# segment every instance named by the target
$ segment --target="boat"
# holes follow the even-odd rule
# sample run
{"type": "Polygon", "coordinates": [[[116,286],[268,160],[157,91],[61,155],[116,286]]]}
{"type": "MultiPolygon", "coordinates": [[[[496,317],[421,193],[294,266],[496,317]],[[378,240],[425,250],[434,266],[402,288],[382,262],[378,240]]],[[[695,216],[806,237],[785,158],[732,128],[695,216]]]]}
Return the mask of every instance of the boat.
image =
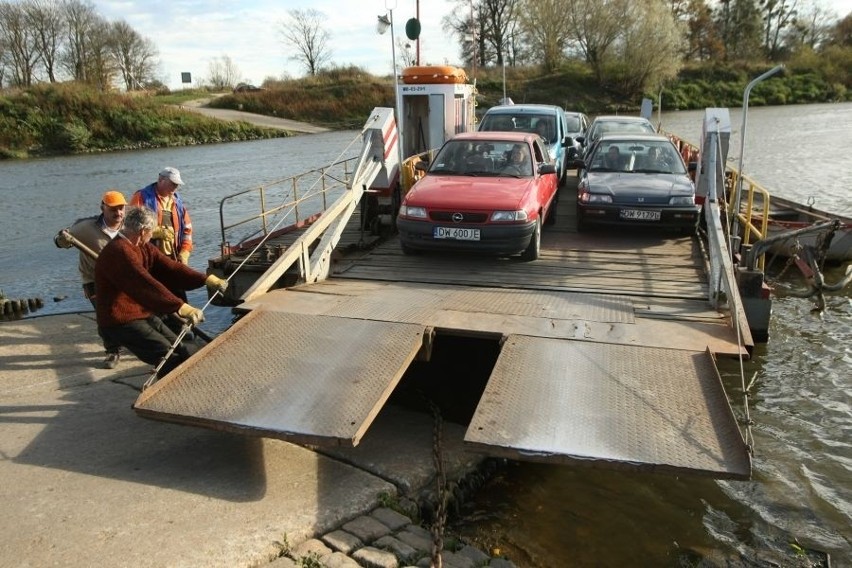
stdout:
{"type": "MultiPolygon", "coordinates": [[[[832,235],[824,256],[825,260],[834,263],[852,262],[852,218],[823,211],[814,207],[814,198],[809,198],[807,205],[773,195],[771,199],[767,224],[767,238],[779,237],[786,233],[800,230],[816,224],[829,223],[837,219],[840,223],[832,235]]],[[[821,250],[824,246],[828,231],[797,234],[773,243],[768,252],[773,254],[786,257],[792,256],[801,246],[810,246],[821,250]]],[[[756,215],[755,220],[759,223],[762,218],[756,215]]]]}
{"type": "MultiPolygon", "coordinates": [[[[727,211],[738,210],[743,244],[755,246],[759,243],[766,254],[790,258],[805,246],[819,252],[820,259],[832,263],[852,262],[852,218],[814,208],[815,198],[811,196],[805,204],[772,194],[758,183],[743,174],[739,208],[734,207],[735,189],[739,181],[739,172],[734,168],[727,165],[724,175],[725,192],[728,197],[727,211]]],[[[670,132],[663,131],[678,147],[686,164],[694,163],[700,159],[700,150],[698,146],[670,132]]],[[[702,186],[696,188],[699,202],[703,202],[702,186]]]]}

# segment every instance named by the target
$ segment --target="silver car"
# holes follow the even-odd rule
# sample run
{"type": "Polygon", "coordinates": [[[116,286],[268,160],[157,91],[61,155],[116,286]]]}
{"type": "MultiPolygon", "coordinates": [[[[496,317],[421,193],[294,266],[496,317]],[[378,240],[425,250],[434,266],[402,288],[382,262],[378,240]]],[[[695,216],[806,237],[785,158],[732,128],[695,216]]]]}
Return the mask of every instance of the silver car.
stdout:
{"type": "Polygon", "coordinates": [[[621,115],[607,115],[595,117],[585,134],[579,138],[583,151],[583,155],[599,137],[609,134],[630,133],[638,134],[645,133],[654,134],[656,130],[651,122],[647,119],[639,116],[621,115]]]}

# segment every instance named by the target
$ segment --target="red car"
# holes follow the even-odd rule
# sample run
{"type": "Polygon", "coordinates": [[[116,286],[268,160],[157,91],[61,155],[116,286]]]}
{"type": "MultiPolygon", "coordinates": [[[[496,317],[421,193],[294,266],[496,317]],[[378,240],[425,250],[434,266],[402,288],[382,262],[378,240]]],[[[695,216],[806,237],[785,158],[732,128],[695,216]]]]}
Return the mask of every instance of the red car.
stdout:
{"type": "Polygon", "coordinates": [[[479,252],[498,255],[520,254],[524,260],[536,260],[539,255],[542,224],[556,222],[557,184],[556,168],[541,140],[536,134],[517,132],[473,132],[458,135],[447,141],[434,158],[425,176],[416,183],[402,200],[397,222],[402,251],[408,255],[422,250],[445,250],[479,252]]]}

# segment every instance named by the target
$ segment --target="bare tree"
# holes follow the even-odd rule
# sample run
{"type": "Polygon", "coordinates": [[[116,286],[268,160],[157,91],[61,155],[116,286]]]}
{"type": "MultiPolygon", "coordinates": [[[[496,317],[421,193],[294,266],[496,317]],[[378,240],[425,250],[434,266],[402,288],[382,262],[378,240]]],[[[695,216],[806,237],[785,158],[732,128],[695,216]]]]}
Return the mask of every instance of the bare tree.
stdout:
{"type": "Polygon", "coordinates": [[[819,49],[830,40],[832,29],[837,20],[837,15],[818,4],[814,4],[809,8],[803,9],[797,16],[791,30],[786,34],[785,40],[791,50],[798,51],[804,47],[814,50],[819,49]]]}
{"type": "Polygon", "coordinates": [[[17,86],[30,87],[34,81],[36,67],[40,59],[35,37],[28,23],[26,13],[23,4],[4,1],[0,3],[0,42],[3,46],[2,53],[4,58],[2,64],[10,71],[12,83],[17,86]]]}
{"type": "Polygon", "coordinates": [[[481,7],[481,16],[486,23],[485,27],[486,33],[485,40],[490,44],[494,51],[496,59],[495,63],[499,66],[503,65],[507,55],[510,38],[518,23],[518,12],[519,0],[483,0],[481,7]]]}
{"type": "Polygon", "coordinates": [[[40,57],[40,62],[47,76],[48,80],[52,83],[57,81],[58,61],[65,24],[63,16],[58,3],[54,0],[27,0],[21,3],[25,11],[28,24],[34,36],[34,40],[40,57]]]}
{"type": "Polygon", "coordinates": [[[829,42],[834,45],[845,47],[849,47],[852,46],[852,12],[850,12],[834,26],[831,32],[829,42]]]}
{"type": "Polygon", "coordinates": [[[102,91],[106,91],[112,88],[119,71],[117,63],[112,54],[111,41],[111,25],[103,18],[99,16],[90,30],[87,48],[87,82],[102,91]]]}
{"type": "Polygon", "coordinates": [[[234,87],[238,81],[240,76],[240,71],[228,55],[222,55],[221,57],[212,59],[209,63],[207,81],[212,88],[219,90],[229,89],[234,87]]]}
{"type": "Polygon", "coordinates": [[[771,60],[779,58],[783,37],[783,32],[794,24],[797,14],[798,0],[760,0],[760,6],[763,12],[764,34],[763,46],[767,55],[771,60]]]}
{"type": "Polygon", "coordinates": [[[87,73],[89,69],[89,46],[92,33],[101,17],[94,12],[94,7],[90,2],[82,0],[64,0],[62,6],[66,25],[64,45],[65,49],[61,57],[61,63],[64,68],[73,79],[84,82],[88,80],[87,73]]]}
{"type": "Polygon", "coordinates": [[[474,7],[474,3],[463,0],[456,0],[458,5],[457,9],[453,10],[442,18],[442,27],[446,33],[456,38],[459,44],[460,51],[459,53],[462,60],[472,63],[474,54],[474,30],[478,29],[478,23],[476,15],[478,12],[474,7]]]}
{"type": "Polygon", "coordinates": [[[411,48],[411,43],[398,37],[396,39],[396,50],[399,54],[402,62],[402,67],[412,66],[416,64],[416,53],[411,48]]]}
{"type": "Polygon", "coordinates": [[[458,38],[461,58],[472,64],[475,56],[477,65],[483,66],[493,63],[501,66],[509,54],[509,44],[518,26],[517,8],[522,0],[481,0],[474,2],[467,0],[456,0],[456,8],[443,18],[442,25],[445,31],[458,38]]]}
{"type": "Polygon", "coordinates": [[[158,65],[156,48],[151,40],[143,37],[126,22],[122,20],[110,24],[109,45],[110,52],[118,68],[126,90],[129,91],[141,89],[153,79],[158,65]]]}
{"type": "Polygon", "coordinates": [[[310,76],[314,76],[330,60],[331,54],[328,44],[330,37],[329,32],[322,28],[322,24],[326,17],[322,12],[314,9],[296,9],[288,11],[290,20],[280,23],[280,32],[284,43],[295,51],[288,58],[301,63],[310,76]]]}

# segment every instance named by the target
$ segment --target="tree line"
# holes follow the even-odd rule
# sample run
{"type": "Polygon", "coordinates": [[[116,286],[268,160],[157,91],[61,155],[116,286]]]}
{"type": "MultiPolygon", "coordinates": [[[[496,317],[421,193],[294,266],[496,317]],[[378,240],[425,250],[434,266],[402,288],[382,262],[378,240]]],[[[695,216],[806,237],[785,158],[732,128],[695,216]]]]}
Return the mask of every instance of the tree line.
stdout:
{"type": "Polygon", "coordinates": [[[713,62],[730,63],[765,61],[775,63],[814,53],[849,60],[852,13],[841,20],[815,0],[456,0],[457,8],[443,19],[444,28],[454,35],[460,47],[460,57],[471,67],[541,65],[545,72],[554,71],[569,60],[581,61],[588,65],[602,86],[610,86],[625,94],[653,92],[675,77],[684,64],[713,62]]]}
{"type": "Polygon", "coordinates": [[[142,36],[123,20],[110,22],[96,12],[93,4],[85,0],[0,0],[0,86],[27,87],[40,82],[53,83],[72,80],[106,90],[119,85],[130,91],[148,87],[158,82],[156,76],[159,67],[158,50],[151,40],[142,36]]]}
{"type": "MultiPolygon", "coordinates": [[[[816,0],[456,0],[456,9],[443,18],[443,28],[457,40],[460,61],[469,68],[538,67],[548,74],[571,62],[581,62],[589,68],[600,86],[626,96],[657,91],[676,77],[684,65],[695,63],[781,62],[791,60],[822,61],[823,75],[840,73],[848,84],[852,47],[852,13],[840,20],[816,0]]],[[[89,0],[0,0],[0,86],[28,87],[37,82],[77,81],[104,90],[119,86],[127,90],[161,87],[157,47],[122,20],[111,22],[99,15],[89,0]]],[[[327,18],[316,9],[294,9],[277,25],[283,46],[310,77],[331,65],[330,34],[324,27],[327,18]]],[[[241,72],[227,54],[210,59],[207,83],[217,89],[235,86],[241,72]]],[[[413,64],[409,43],[395,37],[404,64],[413,64]]]]}

